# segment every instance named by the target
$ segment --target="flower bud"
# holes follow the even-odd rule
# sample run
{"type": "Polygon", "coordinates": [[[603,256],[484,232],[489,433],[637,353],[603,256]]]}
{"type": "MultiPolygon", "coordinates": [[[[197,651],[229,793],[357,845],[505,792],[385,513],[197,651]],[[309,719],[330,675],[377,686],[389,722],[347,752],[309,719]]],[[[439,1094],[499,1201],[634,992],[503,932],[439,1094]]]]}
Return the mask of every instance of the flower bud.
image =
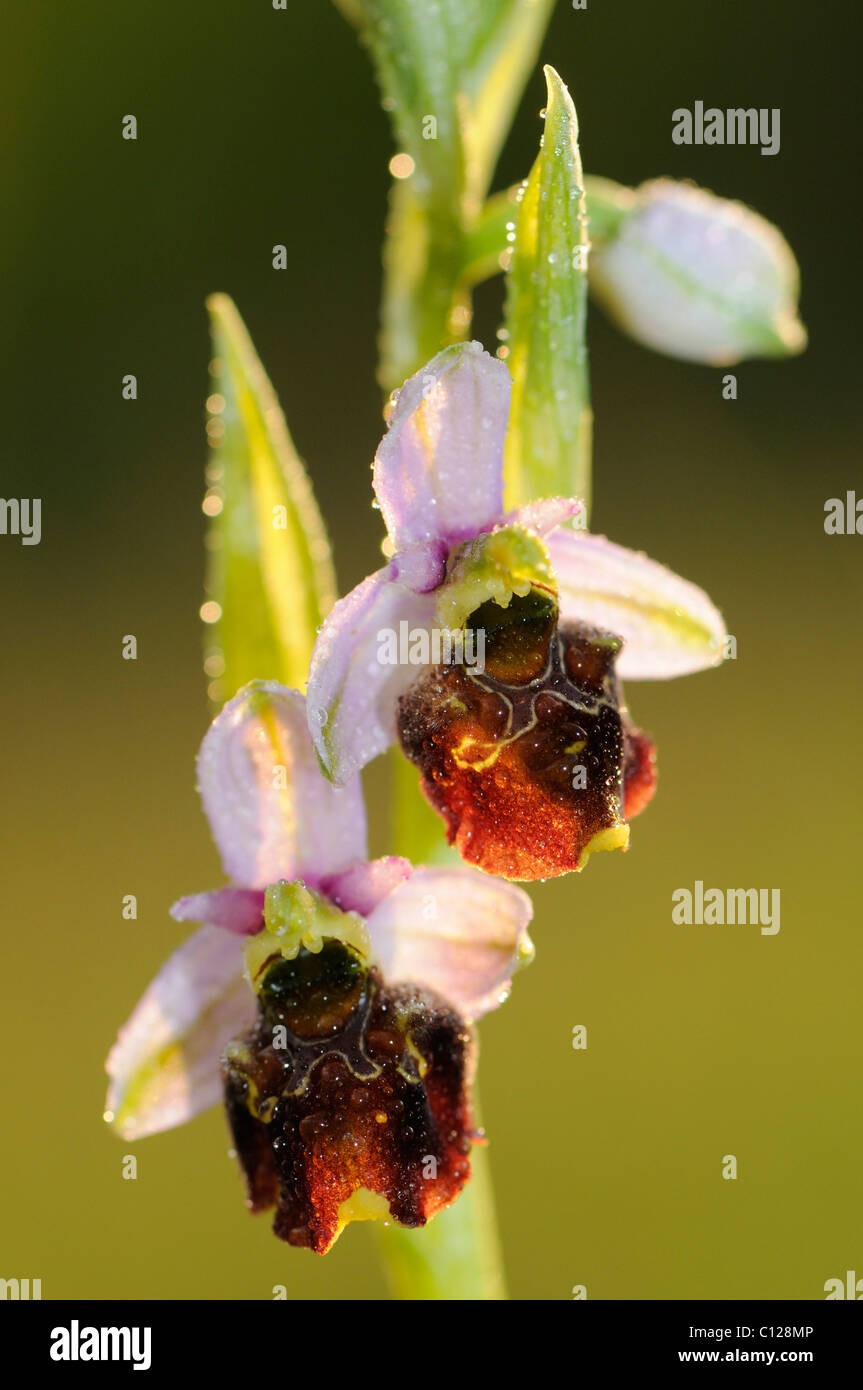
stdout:
{"type": "Polygon", "coordinates": [[[800,276],[794,255],[779,230],[753,210],[687,183],[658,179],[644,184],[626,201],[629,208],[610,230],[609,240],[593,245],[590,263],[590,286],[597,299],[621,328],[641,344],[675,357],[724,366],[748,357],[786,356],[803,350],[807,334],[797,315],[800,276]]]}

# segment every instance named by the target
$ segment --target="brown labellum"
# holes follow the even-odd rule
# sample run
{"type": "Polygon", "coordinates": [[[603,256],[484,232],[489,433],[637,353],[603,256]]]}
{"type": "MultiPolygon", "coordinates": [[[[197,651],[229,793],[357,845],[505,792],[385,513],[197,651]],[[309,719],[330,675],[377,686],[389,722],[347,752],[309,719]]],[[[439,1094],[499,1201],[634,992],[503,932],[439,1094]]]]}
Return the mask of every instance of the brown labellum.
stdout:
{"type": "Polygon", "coordinates": [[[629,725],[614,667],[622,642],[615,636],[580,623],[558,624],[555,605],[549,597],[536,591],[524,598],[514,598],[507,609],[488,601],[467,620],[466,628],[485,632],[485,670],[462,665],[439,666],[421,678],[399,702],[399,733],[403,750],[421,769],[423,792],[446,822],[448,838],[465,860],[496,876],[524,880],[553,877],[581,868],[588,854],[599,848],[626,847],[626,819],[648,804],[655,781],[653,750],[647,737],[629,725]]]}
{"type": "Polygon", "coordinates": [[[259,992],[259,1016],[253,1031],[229,1047],[223,1065],[226,1105],[239,1160],[246,1180],[249,1206],[256,1212],[276,1205],[274,1232],[289,1243],[326,1253],[348,1220],[377,1216],[418,1227],[457,1196],[470,1174],[469,1152],[473,1139],[468,1098],[475,1051],[472,1031],[446,1003],[430,992],[413,986],[388,987],[354,950],[338,941],[328,941],[317,955],[302,949],[295,960],[282,960],[269,969],[259,992]]]}

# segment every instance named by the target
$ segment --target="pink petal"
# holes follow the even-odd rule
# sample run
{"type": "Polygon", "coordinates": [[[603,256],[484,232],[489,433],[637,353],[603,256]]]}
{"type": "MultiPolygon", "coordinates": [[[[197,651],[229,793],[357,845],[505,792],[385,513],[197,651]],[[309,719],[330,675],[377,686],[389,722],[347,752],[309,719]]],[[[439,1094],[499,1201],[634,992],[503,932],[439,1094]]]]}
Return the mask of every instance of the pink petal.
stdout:
{"type": "Polygon", "coordinates": [[[581,620],[609,630],[623,639],[625,645],[616,663],[622,678],[643,679],[669,678],[721,664],[726,634],[722,616],[703,591],[640,552],[631,551],[602,537],[563,529],[553,531],[547,543],[558,583],[562,619],[581,620]]]}
{"type": "Polygon", "coordinates": [[[433,989],[469,1019],[476,1018],[496,1007],[507,995],[513,970],[531,958],[533,949],[526,931],[532,915],[532,901],[522,889],[466,867],[418,868],[369,915],[367,922],[373,947],[387,980],[394,984],[412,982],[433,989]]]}
{"type": "Polygon", "coordinates": [[[544,538],[557,527],[573,520],[576,526],[587,524],[584,502],[577,498],[554,497],[534,501],[510,512],[504,517],[504,524],[516,523],[544,538]]]}
{"type": "Polygon", "coordinates": [[[170,914],[176,921],[191,921],[215,926],[236,934],[245,935],[255,934],[263,925],[263,916],[265,895],[263,891],[227,888],[219,890],[184,896],[171,907],[170,914]]]}
{"type": "Polygon", "coordinates": [[[338,906],[345,911],[355,911],[367,917],[383,900],[411,875],[413,867],[409,860],[396,856],[389,856],[370,862],[359,863],[321,883],[322,891],[338,906]]]}
{"type": "Polygon", "coordinates": [[[322,763],[333,780],[340,784],[385,749],[395,738],[396,701],[419,677],[423,668],[401,660],[405,651],[397,651],[395,664],[388,662],[388,646],[405,646],[411,629],[429,627],[435,618],[435,594],[418,594],[390,580],[388,567],[370,576],[334,606],[321,629],[312,658],[306,699],[309,727],[322,763]],[[399,643],[401,624],[405,643],[399,643]]]}
{"type": "Polygon", "coordinates": [[[203,741],[198,760],[198,777],[203,803],[228,876],[240,886],[261,889],[282,879],[304,878],[313,883],[366,855],[365,811],[359,781],[355,779],[339,791],[321,774],[309,734],[303,696],[274,682],[257,682],[246,687],[218,714],[203,741]]]}
{"type": "Polygon", "coordinates": [[[393,544],[398,552],[425,540],[442,539],[448,542],[470,538],[500,519],[503,503],[503,444],[508,421],[511,384],[508,369],[474,342],[446,348],[402,386],[387,432],[377,452],[374,468],[374,487],[393,544]]]}
{"type": "Polygon", "coordinates": [[[120,1034],[105,1066],[110,1078],[107,1105],[115,1129],[125,1138],[139,1138],[180,1124],[221,1099],[219,1057],[228,1041],[246,1030],[255,1016],[255,998],[242,975],[243,939],[208,925],[194,934],[169,958],[142,997],[120,1034]]]}

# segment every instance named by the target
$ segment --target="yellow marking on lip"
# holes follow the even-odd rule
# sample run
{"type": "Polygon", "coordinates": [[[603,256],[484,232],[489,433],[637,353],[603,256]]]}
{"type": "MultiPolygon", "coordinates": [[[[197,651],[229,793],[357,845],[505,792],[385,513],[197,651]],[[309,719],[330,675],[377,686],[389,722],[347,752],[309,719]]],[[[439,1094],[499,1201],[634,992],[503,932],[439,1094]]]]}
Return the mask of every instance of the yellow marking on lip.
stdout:
{"type": "Polygon", "coordinates": [[[616,825],[604,828],[596,833],[585,847],[583,851],[582,862],[586,861],[587,857],[596,852],[618,849],[626,849],[629,843],[630,835],[630,828],[627,823],[622,822],[616,825]]]}
{"type": "Polygon", "coordinates": [[[466,735],[452,753],[453,760],[459,770],[483,771],[494,765],[498,759],[503,749],[512,739],[506,740],[494,747],[488,756],[474,761],[463,756],[468,749],[483,746],[473,735],[466,735]]]}
{"type": "Polygon", "coordinates": [[[363,1186],[353,1192],[339,1207],[337,1217],[340,1229],[349,1222],[359,1220],[388,1219],[391,1215],[388,1202],[382,1194],[373,1192],[363,1186]]]}

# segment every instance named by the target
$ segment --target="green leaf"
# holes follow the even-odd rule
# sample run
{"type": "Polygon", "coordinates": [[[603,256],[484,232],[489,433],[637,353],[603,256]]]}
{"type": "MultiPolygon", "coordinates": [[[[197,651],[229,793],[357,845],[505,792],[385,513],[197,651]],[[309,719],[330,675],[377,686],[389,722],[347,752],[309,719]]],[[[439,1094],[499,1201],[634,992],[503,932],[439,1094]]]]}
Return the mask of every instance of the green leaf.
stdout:
{"type": "Polygon", "coordinates": [[[328,539],[307,475],[296,452],[274,392],[234,304],[226,295],[216,294],[208,299],[213,344],[212,381],[208,430],[213,448],[207,472],[210,487],[204,509],[213,508],[208,535],[207,596],[220,607],[221,616],[207,631],[207,669],[218,677],[210,692],[219,701],[254,679],[276,679],[293,688],[304,688],[316,632],[336,598],[336,586],[328,539]]]}
{"type": "Polygon", "coordinates": [[[341,0],[335,0],[348,19],[357,26],[372,55],[385,107],[390,112],[399,151],[411,159],[407,176],[397,178],[390,195],[382,315],[380,381],[389,392],[448,344],[465,338],[470,325],[470,299],[462,276],[465,236],[480,213],[496,160],[553,6],[553,0],[341,0]]]}
{"type": "Polygon", "coordinates": [[[423,192],[447,189],[473,204],[478,213],[527,78],[532,70],[555,0],[335,0],[339,8],[359,30],[372,55],[386,109],[390,111],[397,140],[416,165],[416,182],[423,192]]]}
{"type": "Polygon", "coordinates": [[[461,14],[466,43],[464,66],[464,90],[468,97],[469,115],[465,123],[468,173],[470,192],[477,201],[484,198],[527,80],[534,68],[542,39],[554,8],[554,0],[463,0],[453,0],[457,13],[461,14]]]}
{"type": "Polygon", "coordinates": [[[589,504],[591,430],[586,333],[587,299],[587,246],[586,209],[575,108],[565,86],[553,68],[545,67],[548,101],[542,148],[527,181],[516,219],[511,263],[507,276],[507,359],[514,382],[505,460],[506,505],[513,508],[541,496],[578,496],[589,504]]]}
{"type": "Polygon", "coordinates": [[[410,155],[416,166],[415,184],[424,192],[438,197],[446,188],[458,196],[464,184],[461,125],[457,95],[464,38],[457,0],[355,0],[347,5],[341,0],[340,7],[359,30],[372,55],[385,107],[390,113],[400,149],[410,155]]]}
{"type": "Polygon", "coordinates": [[[465,160],[457,88],[462,41],[453,0],[357,0],[339,6],[358,27],[373,59],[385,107],[390,113],[399,150],[413,162],[413,173],[395,182],[390,194],[382,316],[380,380],[386,391],[392,390],[445,345],[461,337],[463,316],[457,312],[458,281],[465,210],[465,160]]]}

